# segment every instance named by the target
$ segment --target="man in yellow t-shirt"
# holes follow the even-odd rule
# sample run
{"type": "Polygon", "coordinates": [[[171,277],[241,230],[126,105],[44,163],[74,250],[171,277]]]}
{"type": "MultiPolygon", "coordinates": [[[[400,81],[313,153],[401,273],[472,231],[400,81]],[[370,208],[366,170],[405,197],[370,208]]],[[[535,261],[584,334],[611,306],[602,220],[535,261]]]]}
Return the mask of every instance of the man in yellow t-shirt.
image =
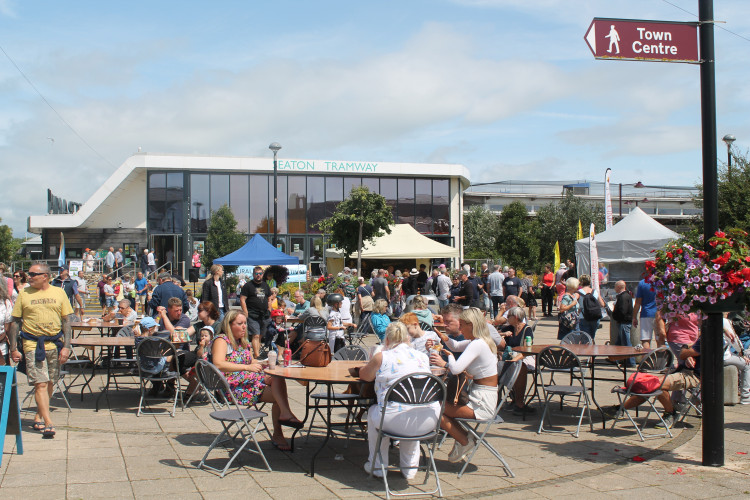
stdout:
{"type": "Polygon", "coordinates": [[[54,438],[55,430],[49,413],[49,401],[59,376],[60,365],[66,363],[71,352],[71,337],[70,316],[73,312],[69,299],[62,289],[51,286],[49,282],[50,270],[46,263],[37,262],[32,265],[27,274],[29,285],[18,297],[12,312],[13,322],[9,331],[10,354],[14,362],[19,362],[22,357],[17,348],[17,338],[20,332],[22,347],[26,360],[27,377],[29,384],[34,385],[37,410],[34,421],[34,429],[42,431],[44,438],[54,438]]]}

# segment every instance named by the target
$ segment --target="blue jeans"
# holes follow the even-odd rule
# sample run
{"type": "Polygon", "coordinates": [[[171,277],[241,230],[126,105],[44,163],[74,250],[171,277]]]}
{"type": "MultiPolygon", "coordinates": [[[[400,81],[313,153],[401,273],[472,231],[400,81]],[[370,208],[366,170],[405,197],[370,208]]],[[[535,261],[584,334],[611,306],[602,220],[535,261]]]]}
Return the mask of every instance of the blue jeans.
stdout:
{"type": "MultiPolygon", "coordinates": [[[[631,323],[620,323],[617,341],[617,345],[624,346],[632,347],[631,338],[631,323]]],[[[625,360],[627,366],[635,366],[635,361],[632,357],[625,360]]]]}
{"type": "Polygon", "coordinates": [[[599,320],[590,321],[583,318],[579,316],[578,329],[585,332],[589,334],[592,339],[594,339],[599,325],[599,320]]]}
{"type": "Polygon", "coordinates": [[[448,299],[438,299],[438,302],[440,310],[442,311],[443,308],[448,305],[449,302],[448,299]]]}

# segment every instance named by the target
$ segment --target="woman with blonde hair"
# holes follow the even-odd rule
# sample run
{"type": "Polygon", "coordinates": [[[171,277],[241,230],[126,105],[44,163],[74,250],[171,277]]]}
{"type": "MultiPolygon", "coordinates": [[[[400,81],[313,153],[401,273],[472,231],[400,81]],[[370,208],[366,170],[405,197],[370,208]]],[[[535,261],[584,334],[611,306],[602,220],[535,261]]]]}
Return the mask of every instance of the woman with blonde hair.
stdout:
{"type": "Polygon", "coordinates": [[[578,291],[581,282],[576,278],[572,277],[567,279],[565,283],[566,291],[560,300],[559,309],[559,323],[557,339],[560,340],[567,334],[576,329],[578,321],[578,316],[577,312],[579,296],[578,291]]]}
{"type": "Polygon", "coordinates": [[[212,302],[219,313],[219,323],[221,323],[225,314],[229,311],[229,306],[228,295],[226,285],[222,280],[224,272],[223,266],[219,264],[213,264],[209,270],[209,275],[203,283],[201,295],[201,302],[212,302]]]}
{"type": "Polygon", "coordinates": [[[240,405],[252,406],[259,401],[273,404],[272,409],[273,432],[272,441],[275,447],[283,451],[292,450],[283,436],[282,425],[302,429],[303,423],[295,417],[289,406],[286,383],[284,379],[263,374],[264,367],[253,358],[253,352],[247,336],[247,319],[242,311],[232,310],[226,314],[222,326],[223,334],[215,338],[212,345],[211,354],[212,363],[224,373],[234,397],[240,405]]]}
{"type": "Polygon", "coordinates": [[[455,439],[455,444],[449,455],[449,462],[458,462],[464,459],[476,443],[455,420],[455,418],[488,419],[494,417],[498,399],[497,388],[498,379],[497,362],[497,347],[491,337],[483,312],[479,308],[471,307],[462,311],[459,320],[459,330],[466,340],[458,341],[452,339],[443,333],[438,334],[450,351],[463,352],[457,361],[449,351],[447,363],[437,352],[433,352],[430,357],[431,364],[447,368],[452,374],[457,375],[465,371],[474,381],[470,391],[468,404],[464,406],[455,404],[450,395],[442,418],[441,427],[455,439]]]}
{"type": "Polygon", "coordinates": [[[433,327],[434,323],[432,310],[428,309],[427,304],[424,297],[420,295],[416,295],[412,301],[412,311],[417,317],[419,321],[433,327]]]}
{"type": "MultiPolygon", "coordinates": [[[[382,477],[382,468],[375,449],[384,403],[385,394],[394,382],[404,376],[419,373],[430,374],[429,360],[426,355],[409,346],[409,335],[406,327],[403,323],[395,322],[389,325],[386,330],[384,349],[373,356],[369,363],[360,370],[360,378],[365,381],[374,381],[377,403],[371,406],[368,412],[368,431],[369,457],[364,469],[378,477],[382,477]]],[[[414,406],[389,403],[386,407],[386,414],[382,424],[385,431],[396,431],[400,434],[413,435],[422,435],[435,428],[440,410],[440,403],[433,403],[429,406],[414,406]]],[[[419,463],[420,451],[418,441],[401,441],[399,446],[401,471],[405,478],[410,479],[416,475],[419,463]]],[[[382,457],[386,458],[388,454],[390,439],[382,438],[380,450],[382,457]]]]}
{"type": "Polygon", "coordinates": [[[385,340],[386,330],[387,326],[392,322],[387,314],[388,302],[383,299],[377,299],[374,304],[373,311],[370,317],[374,332],[377,336],[381,344],[385,340]]]}

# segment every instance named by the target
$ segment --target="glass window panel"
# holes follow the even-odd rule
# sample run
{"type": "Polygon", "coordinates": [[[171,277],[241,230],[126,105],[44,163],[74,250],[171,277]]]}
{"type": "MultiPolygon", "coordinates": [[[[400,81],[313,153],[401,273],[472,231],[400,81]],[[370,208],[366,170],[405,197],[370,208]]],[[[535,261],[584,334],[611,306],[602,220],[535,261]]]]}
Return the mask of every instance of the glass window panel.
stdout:
{"type": "Polygon", "coordinates": [[[306,246],[305,243],[308,238],[302,237],[291,237],[290,240],[291,244],[290,249],[290,255],[298,258],[301,263],[305,263],[305,250],[306,246]]]}
{"type": "Polygon", "coordinates": [[[321,232],[316,224],[325,218],[325,179],[321,176],[307,176],[307,204],[308,208],[307,219],[307,227],[308,233],[317,234],[321,232]]]}
{"type": "Polygon", "coordinates": [[[183,229],[184,183],[184,175],[181,173],[168,173],[166,176],[166,192],[165,207],[166,213],[165,221],[166,231],[170,233],[182,233],[183,229]]]}
{"type": "Polygon", "coordinates": [[[148,199],[148,227],[151,232],[165,232],[165,213],[166,183],[166,173],[151,173],[149,176],[148,199]]]}
{"type": "Polygon", "coordinates": [[[449,180],[445,179],[437,179],[433,181],[433,234],[450,234],[450,189],[449,180]]]}
{"type": "Polygon", "coordinates": [[[289,233],[304,234],[306,231],[306,215],[307,207],[306,184],[306,176],[298,175],[288,177],[288,221],[289,233]]]}
{"type": "Polygon", "coordinates": [[[357,177],[344,177],[344,189],[343,194],[345,198],[349,197],[352,188],[361,186],[361,178],[357,177]]]}
{"type": "Polygon", "coordinates": [[[379,184],[379,179],[376,177],[362,177],[362,185],[368,187],[371,192],[376,193],[380,193],[379,184]]]}
{"type": "Polygon", "coordinates": [[[210,205],[211,212],[214,212],[220,208],[225,204],[229,205],[229,175],[223,174],[211,174],[210,187],[210,192],[211,196],[210,205]]]}
{"type": "Polygon", "coordinates": [[[343,178],[339,177],[326,177],[326,186],[325,190],[326,196],[325,209],[325,217],[330,217],[334,212],[339,203],[343,200],[343,178]]]}
{"type": "Polygon", "coordinates": [[[191,198],[191,233],[206,233],[209,219],[209,174],[192,174],[190,182],[191,198]]]}
{"type": "Polygon", "coordinates": [[[414,204],[414,179],[399,178],[398,181],[398,223],[414,225],[414,217],[415,213],[414,204]]]}
{"type": "Polygon", "coordinates": [[[230,198],[229,196],[230,207],[237,221],[237,229],[244,233],[249,233],[249,180],[248,175],[238,174],[232,174],[230,177],[230,198]]]}
{"type": "Polygon", "coordinates": [[[394,222],[397,221],[397,181],[393,178],[382,178],[380,181],[380,194],[385,197],[388,205],[392,211],[394,222]]]}
{"type": "MultiPolygon", "coordinates": [[[[278,227],[277,234],[287,233],[287,176],[283,176],[279,175],[277,178],[277,207],[278,227]]],[[[269,210],[269,216],[271,221],[270,230],[273,234],[274,230],[273,212],[274,208],[274,183],[273,176],[269,176],[270,199],[269,210]]]]}
{"type": "Polygon", "coordinates": [[[323,249],[324,242],[322,236],[310,238],[310,254],[309,252],[311,262],[319,262],[323,260],[323,249]]]}
{"type": "Polygon", "coordinates": [[[416,223],[415,227],[418,232],[423,233],[432,233],[432,181],[429,179],[416,179],[415,184],[415,215],[416,223]]]}
{"type": "Polygon", "coordinates": [[[269,196],[268,175],[254,174],[250,176],[250,233],[269,233],[269,215],[268,211],[270,194],[269,196]]]}

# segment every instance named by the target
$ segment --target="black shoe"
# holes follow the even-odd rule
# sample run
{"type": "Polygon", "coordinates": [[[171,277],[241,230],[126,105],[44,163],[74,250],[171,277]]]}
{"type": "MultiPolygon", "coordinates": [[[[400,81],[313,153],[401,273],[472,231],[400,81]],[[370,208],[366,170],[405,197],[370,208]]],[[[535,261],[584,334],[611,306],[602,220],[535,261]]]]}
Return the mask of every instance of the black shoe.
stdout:
{"type": "Polygon", "coordinates": [[[536,409],[528,406],[520,407],[520,408],[516,406],[513,410],[513,415],[520,416],[522,416],[528,414],[532,414],[536,412],[536,409]]]}
{"type": "Polygon", "coordinates": [[[164,385],[160,382],[154,382],[152,387],[149,391],[149,393],[148,393],[150,397],[157,397],[161,391],[163,386],[164,385]]]}
{"type": "MultiPolygon", "coordinates": [[[[611,405],[609,406],[601,407],[601,411],[604,417],[604,420],[608,420],[615,419],[616,416],[620,407],[619,405],[611,405]]],[[[622,413],[617,419],[623,418],[622,413]]]]}

